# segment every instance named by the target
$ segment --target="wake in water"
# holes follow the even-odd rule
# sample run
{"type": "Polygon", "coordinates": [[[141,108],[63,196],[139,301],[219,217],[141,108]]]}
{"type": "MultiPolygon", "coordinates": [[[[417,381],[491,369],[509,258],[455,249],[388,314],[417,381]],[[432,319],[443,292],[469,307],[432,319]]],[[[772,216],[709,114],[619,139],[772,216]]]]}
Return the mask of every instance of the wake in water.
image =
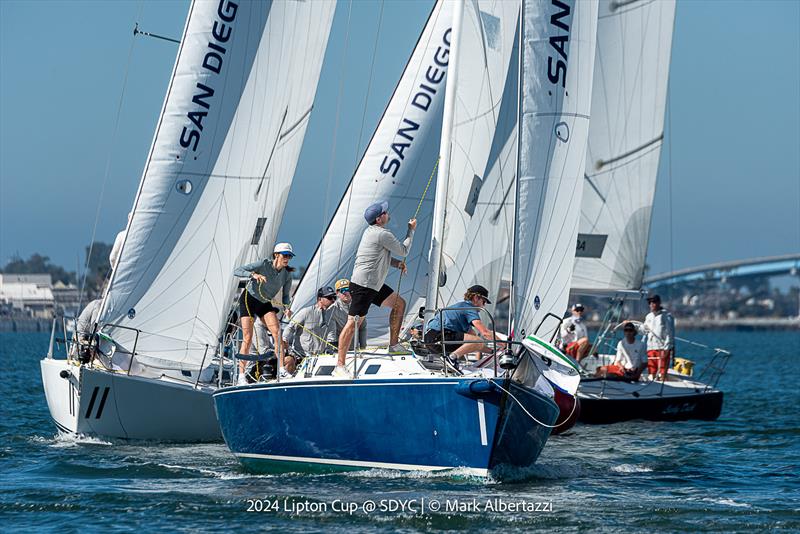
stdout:
{"type": "Polygon", "coordinates": [[[91,445],[110,446],[115,444],[113,442],[81,434],[72,434],[59,432],[52,437],[34,436],[28,439],[32,443],[48,445],[57,448],[68,448],[77,447],[83,445],[91,445]]]}

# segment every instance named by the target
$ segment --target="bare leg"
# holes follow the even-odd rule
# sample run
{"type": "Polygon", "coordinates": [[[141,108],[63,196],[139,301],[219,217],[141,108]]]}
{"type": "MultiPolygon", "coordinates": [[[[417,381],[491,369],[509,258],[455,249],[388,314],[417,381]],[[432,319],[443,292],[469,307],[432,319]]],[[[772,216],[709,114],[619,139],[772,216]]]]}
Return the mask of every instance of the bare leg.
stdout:
{"type": "Polygon", "coordinates": [[[399,333],[406,308],[406,302],[398,293],[394,292],[381,303],[382,308],[383,307],[391,308],[389,321],[390,331],[390,346],[396,345],[399,340],[399,333]]]}
{"type": "MultiPolygon", "coordinates": [[[[338,345],[338,360],[337,365],[341,366],[345,366],[346,356],[347,352],[352,344],[355,331],[355,318],[352,316],[348,316],[347,322],[340,333],[338,345]]],[[[360,317],[359,326],[364,319],[360,317]]]]}
{"type": "MultiPolygon", "coordinates": [[[[247,355],[249,354],[252,341],[254,321],[252,317],[246,316],[242,316],[240,322],[241,322],[242,336],[242,342],[240,346],[240,354],[247,355]]],[[[246,368],[246,361],[240,359],[239,364],[239,371],[240,375],[244,375],[246,368]]]]}
{"type": "Polygon", "coordinates": [[[277,357],[278,367],[277,372],[280,373],[280,371],[283,367],[283,341],[281,335],[279,321],[275,312],[268,312],[261,318],[267,328],[272,336],[275,347],[275,352],[277,357]]]}
{"type": "Polygon", "coordinates": [[[490,352],[489,348],[480,337],[471,334],[465,333],[464,338],[465,343],[452,352],[452,356],[457,358],[473,352],[490,352]]]}
{"type": "Polygon", "coordinates": [[[587,356],[591,347],[588,338],[581,338],[578,342],[577,354],[576,359],[579,362],[587,356]]]}

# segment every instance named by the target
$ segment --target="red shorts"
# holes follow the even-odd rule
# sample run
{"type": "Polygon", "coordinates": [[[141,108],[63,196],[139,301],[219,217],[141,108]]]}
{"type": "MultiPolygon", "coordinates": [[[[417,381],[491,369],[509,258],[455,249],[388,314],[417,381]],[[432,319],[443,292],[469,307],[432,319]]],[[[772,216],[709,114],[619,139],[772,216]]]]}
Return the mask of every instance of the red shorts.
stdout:
{"type": "Polygon", "coordinates": [[[622,377],[625,376],[625,369],[621,366],[613,364],[606,366],[606,375],[614,375],[622,377]]]}
{"type": "Polygon", "coordinates": [[[669,353],[665,350],[647,350],[648,360],[648,374],[653,375],[658,374],[659,370],[665,373],[669,365],[669,353]]]}
{"type": "Polygon", "coordinates": [[[565,354],[572,356],[573,358],[577,358],[578,352],[579,344],[576,340],[575,342],[571,342],[567,344],[566,348],[564,350],[565,354]]]}

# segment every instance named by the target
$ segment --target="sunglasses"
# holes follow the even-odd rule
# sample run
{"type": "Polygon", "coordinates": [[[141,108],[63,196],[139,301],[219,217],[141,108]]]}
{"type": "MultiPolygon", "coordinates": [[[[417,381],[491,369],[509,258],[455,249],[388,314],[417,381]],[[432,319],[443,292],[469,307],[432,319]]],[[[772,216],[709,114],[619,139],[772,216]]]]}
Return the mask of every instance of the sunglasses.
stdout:
{"type": "Polygon", "coordinates": [[[343,288],[338,290],[339,293],[349,293],[350,291],[350,289],[348,288],[343,288]]]}

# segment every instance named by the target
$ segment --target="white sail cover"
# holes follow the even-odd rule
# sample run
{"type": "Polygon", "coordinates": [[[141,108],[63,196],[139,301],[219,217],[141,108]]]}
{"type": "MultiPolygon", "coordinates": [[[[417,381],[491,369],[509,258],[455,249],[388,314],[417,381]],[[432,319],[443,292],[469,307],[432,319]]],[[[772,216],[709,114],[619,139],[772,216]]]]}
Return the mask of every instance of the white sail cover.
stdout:
{"type": "Polygon", "coordinates": [[[606,291],[640,289],[642,283],[663,133],[675,5],[674,0],[624,2],[602,0],[599,9],[596,58],[586,171],[575,265],[572,283],[573,290],[606,291]]]}
{"type": "Polygon", "coordinates": [[[589,121],[597,19],[597,2],[582,0],[523,0],[522,23],[519,165],[512,287],[512,314],[516,337],[523,331],[532,334],[547,313],[554,313],[560,318],[567,306],[575,254],[575,237],[577,233],[589,121]]]}
{"type": "MultiPolygon", "coordinates": [[[[406,68],[318,248],[313,257],[296,291],[292,305],[294,312],[315,302],[317,288],[351,276],[356,250],[367,224],[363,215],[367,206],[380,200],[388,200],[391,220],[388,227],[399,239],[405,237],[407,221],[414,216],[421,201],[417,229],[410,254],[406,259],[409,273],[400,279],[398,270],[391,269],[386,283],[401,294],[408,304],[406,320],[416,315],[424,300],[428,277],[427,249],[430,232],[435,179],[426,190],[436,166],[442,118],[442,106],[449,55],[453,5],[450,1],[440,0],[435,5],[406,68]]],[[[369,344],[385,343],[388,338],[388,310],[372,307],[368,316],[369,344]]]]}
{"type": "Polygon", "coordinates": [[[432,269],[436,268],[436,253],[441,254],[438,266],[440,287],[432,284],[426,308],[432,310],[450,305],[462,299],[465,289],[478,283],[488,288],[493,299],[497,293],[513,229],[514,178],[516,171],[516,136],[518,85],[518,27],[520,2],[500,2],[492,0],[481,0],[464,4],[457,47],[453,55],[455,69],[449,74],[447,99],[453,98],[452,123],[449,136],[443,135],[437,192],[437,208],[444,212],[439,238],[435,232],[431,254],[432,269]],[[435,245],[441,241],[440,251],[435,245]]]}
{"type": "Polygon", "coordinates": [[[273,245],[293,175],[315,94],[335,6],[329,1],[246,2],[226,0],[197,0],[192,3],[167,94],[133,209],[120,259],[105,299],[103,320],[115,341],[130,352],[136,342],[137,361],[165,362],[191,368],[213,354],[238,282],[231,273],[239,263],[259,257],[273,245]]]}

